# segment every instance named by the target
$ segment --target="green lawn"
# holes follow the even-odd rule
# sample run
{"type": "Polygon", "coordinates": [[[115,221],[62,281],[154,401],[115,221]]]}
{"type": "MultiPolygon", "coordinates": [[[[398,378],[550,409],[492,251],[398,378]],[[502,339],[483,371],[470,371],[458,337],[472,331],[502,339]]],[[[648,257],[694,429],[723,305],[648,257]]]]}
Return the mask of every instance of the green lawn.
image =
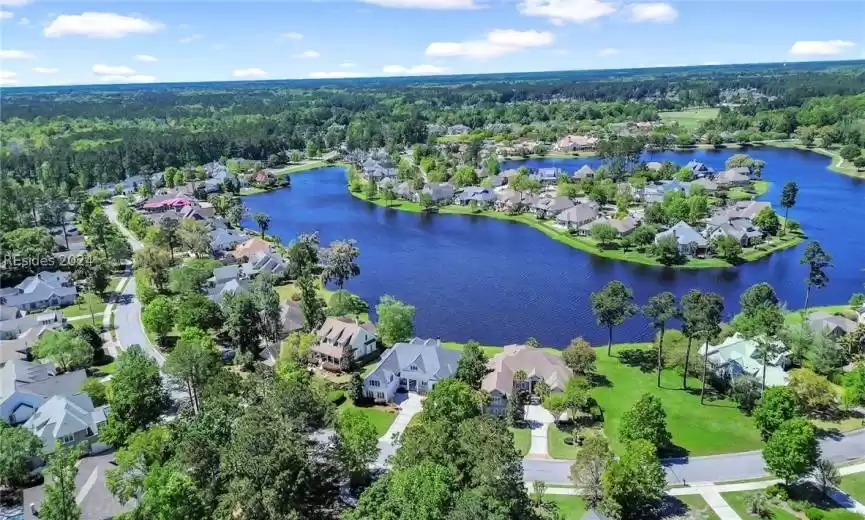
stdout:
{"type": "Polygon", "coordinates": [[[356,408],[362,411],[369,419],[375,428],[378,435],[381,436],[386,432],[397,416],[397,412],[393,407],[379,406],[356,407],[349,398],[340,405],[339,410],[343,410],[349,408],[356,408]]]}
{"type": "MultiPolygon", "coordinates": [[[[822,311],[831,314],[837,313],[853,309],[850,305],[843,304],[841,305],[817,306],[809,307],[807,314],[810,314],[817,311],[822,311]]],[[[803,323],[803,316],[800,310],[789,311],[785,316],[785,322],[789,325],[795,325],[803,323]]]]}
{"type": "Polygon", "coordinates": [[[768,192],[770,185],[770,183],[766,181],[754,181],[752,185],[748,188],[738,187],[734,187],[728,191],[728,198],[735,200],[750,200],[755,198],[768,192]]]}
{"type": "Polygon", "coordinates": [[[571,438],[571,432],[566,429],[560,429],[558,425],[554,423],[549,427],[547,440],[549,453],[552,458],[559,459],[574,460],[577,452],[579,448],[566,444],[565,440],[571,438]]]}
{"type": "MultiPolygon", "coordinates": [[[[760,520],[760,517],[748,513],[748,509],[746,505],[746,501],[749,494],[753,493],[753,491],[723,493],[722,496],[740,517],[746,520],[760,520]]],[[[773,513],[773,520],[798,520],[798,517],[789,511],[776,505],[771,508],[773,513]]]]}
{"type": "MultiPolygon", "coordinates": [[[[82,303],[75,303],[77,304],[61,308],[65,317],[69,318],[81,316],[90,316],[90,308],[82,303]]],[[[100,313],[104,312],[107,305],[105,302],[101,302],[93,307],[93,313],[100,313]]]]}
{"type": "Polygon", "coordinates": [[[700,124],[704,121],[716,118],[719,112],[719,108],[696,108],[682,111],[678,111],[660,112],[659,115],[662,121],[666,123],[678,123],[684,130],[693,131],[697,129],[700,124]]]}
{"type": "Polygon", "coordinates": [[[675,500],[680,502],[687,508],[689,512],[696,513],[702,513],[702,516],[694,516],[694,518],[701,518],[707,520],[719,520],[718,516],[701,495],[682,495],[684,496],[670,497],[671,500],[675,500]]]}
{"type": "MultiPolygon", "coordinates": [[[[547,494],[543,497],[545,501],[557,504],[559,512],[564,520],[580,520],[586,511],[586,505],[583,497],[572,495],[559,495],[547,494]]],[[[530,490],[530,496],[532,494],[530,490]]]]}
{"type": "Polygon", "coordinates": [[[865,473],[859,473],[843,476],[840,488],[861,503],[865,503],[865,473]]]}
{"type": "Polygon", "coordinates": [[[707,401],[705,405],[701,405],[699,395],[700,381],[693,378],[688,379],[689,392],[681,390],[682,378],[674,370],[665,370],[662,374],[662,388],[656,388],[656,376],[653,368],[645,372],[638,367],[626,365],[620,361],[624,353],[636,363],[646,361],[648,366],[654,366],[654,353],[648,344],[624,344],[613,346],[613,357],[608,357],[605,351],[598,351],[597,372],[608,379],[610,386],[601,386],[593,389],[593,395],[603,409],[605,433],[615,451],[621,452],[622,447],[618,439],[618,429],[623,415],[645,393],[654,395],[661,399],[667,414],[667,421],[674,445],[686,450],[690,456],[697,456],[746,451],[760,448],[761,441],[752,419],[744,415],[733,402],[727,400],[707,401]]]}
{"type": "Polygon", "coordinates": [[[514,437],[514,443],[521,456],[525,457],[529,451],[531,443],[531,430],[527,428],[509,428],[514,437]]]}
{"type": "MultiPolygon", "coordinates": [[[[592,394],[602,408],[604,416],[603,430],[614,450],[621,453],[622,447],[618,440],[618,429],[623,415],[645,392],[661,398],[667,414],[668,427],[675,445],[687,451],[692,456],[697,456],[746,451],[760,448],[761,441],[752,419],[744,415],[733,402],[727,400],[707,401],[705,405],[700,405],[699,391],[700,381],[692,377],[688,381],[689,391],[683,391],[681,387],[682,379],[674,370],[665,370],[662,374],[662,388],[657,388],[654,368],[644,372],[637,365],[643,363],[654,366],[654,352],[650,344],[642,343],[613,345],[613,357],[606,356],[606,349],[598,349],[597,374],[606,378],[606,383],[593,389],[592,394]],[[625,351],[625,356],[632,362],[633,366],[620,362],[625,351]]],[[[572,448],[564,445],[563,439],[566,434],[553,425],[549,431],[548,440],[551,457],[573,459],[572,448]]],[[[501,351],[501,347],[481,346],[489,356],[501,351]]],[[[446,348],[459,350],[462,344],[457,342],[443,343],[446,348]]],[[[554,349],[546,349],[559,356],[561,351],[554,349]]]]}
{"type": "Polygon", "coordinates": [[[93,377],[100,378],[113,374],[116,370],[116,361],[112,361],[104,365],[91,367],[94,369],[93,377]]]}

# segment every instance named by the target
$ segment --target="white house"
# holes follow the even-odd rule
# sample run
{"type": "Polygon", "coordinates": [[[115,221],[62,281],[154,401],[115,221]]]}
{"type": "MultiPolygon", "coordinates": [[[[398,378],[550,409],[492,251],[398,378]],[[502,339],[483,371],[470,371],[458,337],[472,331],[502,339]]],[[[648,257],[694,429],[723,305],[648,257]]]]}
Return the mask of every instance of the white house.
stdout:
{"type": "Polygon", "coordinates": [[[350,348],[355,360],[371,354],[376,350],[376,343],[375,326],[370,323],[359,323],[356,319],[347,317],[328,317],[317,333],[318,342],[311,349],[311,356],[313,361],[330,370],[343,370],[349,368],[343,364],[348,362],[344,355],[350,348]]]}
{"type": "Polygon", "coordinates": [[[425,393],[434,387],[437,382],[445,378],[455,375],[460,355],[459,351],[442,348],[440,340],[414,338],[409,342],[396,344],[385,352],[374,369],[363,381],[364,395],[378,402],[392,402],[398,391],[425,393]]]}
{"type": "MultiPolygon", "coordinates": [[[[787,384],[788,378],[786,371],[790,364],[786,346],[778,340],[774,342],[775,354],[768,358],[765,367],[758,353],[758,340],[748,339],[737,333],[730,337],[720,344],[708,347],[708,358],[719,374],[728,379],[741,375],[750,375],[762,380],[764,370],[766,386],[781,386],[787,384]]],[[[707,345],[702,345],[699,350],[700,355],[706,356],[707,351],[707,345]]]]}
{"type": "Polygon", "coordinates": [[[98,429],[106,424],[108,411],[108,406],[95,407],[87,393],[77,393],[70,395],[56,395],[50,398],[38,408],[34,414],[24,423],[23,427],[29,430],[43,442],[43,453],[49,454],[54,452],[58,441],[62,446],[79,445],[86,445],[88,451],[95,452],[100,452],[109,448],[106,444],[98,442],[98,429]]]}
{"type": "Polygon", "coordinates": [[[6,362],[0,369],[0,419],[12,426],[27,421],[44,402],[56,395],[70,395],[80,392],[80,388],[87,376],[84,369],[57,375],[53,363],[37,363],[14,359],[6,362]]]}

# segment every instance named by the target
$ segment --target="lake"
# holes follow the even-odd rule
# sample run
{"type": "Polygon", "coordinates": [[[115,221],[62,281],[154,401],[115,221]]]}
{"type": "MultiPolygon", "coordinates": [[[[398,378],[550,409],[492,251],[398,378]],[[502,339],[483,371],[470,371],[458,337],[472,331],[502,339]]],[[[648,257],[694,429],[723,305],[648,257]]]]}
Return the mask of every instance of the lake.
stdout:
{"type": "MultiPolygon", "coordinates": [[[[606,330],[597,325],[590,307],[590,294],[615,278],[631,287],[639,304],[660,291],[671,291],[679,297],[692,288],[717,292],[725,298],[727,318],[737,310],[739,294],[750,285],[768,280],[791,309],[803,306],[805,267],[799,264],[805,244],[735,268],[690,270],[644,266],[601,258],[566,246],[525,225],[477,216],[415,214],[382,208],[349,195],[343,168],[331,167],[292,176],[292,188],[244,197],[251,214],[262,210],[271,216],[270,233],[277,234],[286,245],[299,233],[318,231],[324,244],[337,239],[354,238],[359,244],[361,274],[345,287],[374,305],[382,294],[389,294],[417,307],[416,335],[457,341],[476,340],[483,344],[504,345],[536,337],[543,345],[565,346],[572,337],[582,336],[598,344],[606,341],[606,330]]],[[[829,158],[805,151],[764,148],[749,150],[750,156],[766,161],[763,178],[773,183],[761,200],[770,200],[781,214],[778,202],[783,184],[791,179],[800,185],[798,202],[789,214],[832,255],[835,266],[829,271],[830,281],[826,288],[812,291],[811,305],[845,303],[853,292],[863,291],[865,260],[865,182],[827,170],[829,158]]],[[[694,158],[720,170],[734,150],[646,153],[645,161],[671,160],[681,165],[694,158]]],[[[507,161],[502,168],[556,166],[572,172],[584,164],[599,166],[599,158],[507,161]]],[[[648,340],[653,335],[644,318],[636,315],[614,331],[614,342],[648,340]]],[[[248,218],[244,225],[254,228],[255,224],[248,218]]]]}

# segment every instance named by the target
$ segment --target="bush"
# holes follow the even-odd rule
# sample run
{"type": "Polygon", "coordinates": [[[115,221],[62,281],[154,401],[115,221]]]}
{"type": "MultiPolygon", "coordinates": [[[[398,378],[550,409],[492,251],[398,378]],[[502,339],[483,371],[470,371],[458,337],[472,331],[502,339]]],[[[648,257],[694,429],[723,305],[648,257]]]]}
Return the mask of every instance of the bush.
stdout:
{"type": "Polygon", "coordinates": [[[865,294],[856,292],[852,295],[849,300],[849,305],[856,307],[862,306],[865,301],[865,294]]]}
{"type": "Polygon", "coordinates": [[[817,508],[812,507],[806,510],[806,518],[809,520],[820,520],[824,519],[825,515],[824,511],[817,508]]]}
{"type": "Polygon", "coordinates": [[[746,496],[745,502],[748,512],[752,515],[766,519],[772,518],[771,504],[766,492],[756,491],[746,496]]]}
{"type": "Polygon", "coordinates": [[[766,488],[765,492],[767,497],[772,500],[787,501],[789,498],[789,493],[786,487],[779,483],[766,488]]]}
{"type": "Polygon", "coordinates": [[[300,301],[301,297],[301,295],[299,291],[298,291],[291,293],[290,299],[295,302],[300,301]]]}
{"type": "Polygon", "coordinates": [[[346,396],[344,390],[334,390],[327,393],[327,400],[337,406],[341,405],[346,399],[346,396]]]}

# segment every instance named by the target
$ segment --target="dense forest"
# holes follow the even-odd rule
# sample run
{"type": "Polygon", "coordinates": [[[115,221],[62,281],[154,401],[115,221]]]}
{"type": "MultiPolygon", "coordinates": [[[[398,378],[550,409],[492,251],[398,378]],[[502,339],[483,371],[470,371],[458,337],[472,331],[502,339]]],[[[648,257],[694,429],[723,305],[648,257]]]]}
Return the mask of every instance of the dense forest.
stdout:
{"type": "Polygon", "coordinates": [[[198,84],[29,88],[5,90],[1,120],[3,176],[73,190],[134,175],[234,156],[262,160],[285,150],[330,150],[344,144],[348,148],[398,147],[428,140],[428,124],[463,124],[475,129],[493,126],[498,137],[506,139],[527,136],[548,141],[568,131],[600,129],[613,122],[657,120],[659,111],[722,104],[725,93],[740,90],[757,93],[748,103],[739,103],[700,130],[721,132],[747,129],[766,133],[765,139],[792,134],[799,126],[834,127],[828,133],[835,143],[862,145],[861,121],[863,98],[849,96],[865,91],[865,61],[850,62],[721,66],[617,71],[591,71],[419,78],[375,78],[346,80],[282,81],[198,84]]]}

